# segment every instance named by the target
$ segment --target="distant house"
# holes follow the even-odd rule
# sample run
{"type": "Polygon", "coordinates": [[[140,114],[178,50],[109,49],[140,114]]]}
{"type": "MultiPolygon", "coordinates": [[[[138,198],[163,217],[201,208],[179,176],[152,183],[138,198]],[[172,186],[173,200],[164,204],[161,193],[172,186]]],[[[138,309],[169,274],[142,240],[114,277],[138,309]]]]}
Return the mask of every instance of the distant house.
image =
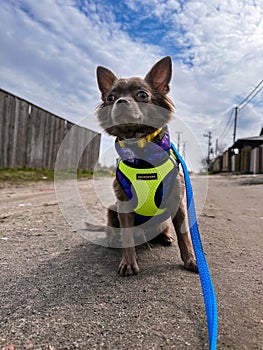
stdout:
{"type": "Polygon", "coordinates": [[[245,147],[249,146],[253,148],[257,147],[261,147],[259,146],[263,145],[263,128],[262,126],[261,131],[259,136],[245,138],[239,139],[232,145],[231,149],[242,149],[245,147]]]}
{"type": "Polygon", "coordinates": [[[220,156],[215,159],[212,165],[213,172],[231,172],[245,174],[251,173],[252,174],[259,174],[263,173],[263,126],[261,129],[260,135],[258,136],[239,139],[227,150],[220,156]]]}

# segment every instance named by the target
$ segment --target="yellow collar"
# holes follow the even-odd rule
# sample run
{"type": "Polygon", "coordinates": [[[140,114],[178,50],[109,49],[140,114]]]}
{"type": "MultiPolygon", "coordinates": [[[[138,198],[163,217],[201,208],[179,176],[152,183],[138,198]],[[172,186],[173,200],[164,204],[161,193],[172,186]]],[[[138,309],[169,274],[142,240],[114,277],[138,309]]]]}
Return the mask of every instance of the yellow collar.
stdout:
{"type": "MultiPolygon", "coordinates": [[[[144,137],[140,138],[137,142],[138,147],[140,148],[144,148],[146,144],[147,140],[148,142],[152,142],[152,141],[155,137],[161,133],[162,129],[163,128],[159,128],[152,133],[144,137]]],[[[119,142],[120,147],[124,148],[125,146],[125,141],[123,140],[118,139],[118,144],[119,142]]],[[[126,142],[128,143],[127,140],[126,142]]]]}

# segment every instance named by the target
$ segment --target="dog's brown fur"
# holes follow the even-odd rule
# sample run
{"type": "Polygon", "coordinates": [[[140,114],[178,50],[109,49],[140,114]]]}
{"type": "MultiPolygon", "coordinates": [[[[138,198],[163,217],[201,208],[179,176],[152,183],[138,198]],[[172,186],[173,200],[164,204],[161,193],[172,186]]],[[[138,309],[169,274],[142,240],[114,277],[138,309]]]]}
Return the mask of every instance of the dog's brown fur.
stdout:
{"type": "MultiPolygon", "coordinates": [[[[98,85],[101,92],[102,103],[99,107],[97,113],[100,124],[106,132],[121,139],[141,138],[150,134],[158,128],[163,128],[171,120],[173,109],[173,103],[167,95],[172,72],[172,66],[170,57],[165,57],[154,65],[144,79],[135,77],[127,79],[119,79],[109,69],[99,66],[97,69],[97,75],[98,85]]],[[[114,189],[117,200],[117,204],[110,207],[108,211],[108,227],[120,227],[122,229],[122,240],[123,244],[121,261],[118,272],[122,276],[126,276],[137,274],[139,270],[135,248],[134,235],[137,229],[134,225],[134,214],[131,207],[129,212],[122,210],[123,206],[128,203],[128,198],[116,180],[114,182],[114,189]]],[[[183,175],[180,172],[172,184],[172,189],[168,200],[167,207],[176,209],[171,210],[173,216],[172,220],[176,233],[181,255],[185,268],[197,272],[197,267],[192,246],[187,220],[187,214],[184,181],[183,175]]],[[[170,228],[168,224],[164,224],[158,237],[160,242],[166,245],[171,244],[173,240],[173,236],[170,228]]],[[[157,137],[163,137],[164,130],[157,137]]]]}

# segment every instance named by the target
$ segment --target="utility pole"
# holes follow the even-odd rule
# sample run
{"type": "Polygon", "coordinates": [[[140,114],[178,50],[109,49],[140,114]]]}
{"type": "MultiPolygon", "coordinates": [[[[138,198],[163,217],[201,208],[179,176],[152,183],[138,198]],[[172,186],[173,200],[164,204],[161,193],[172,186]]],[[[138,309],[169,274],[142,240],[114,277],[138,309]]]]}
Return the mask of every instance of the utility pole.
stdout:
{"type": "Polygon", "coordinates": [[[233,143],[235,143],[236,135],[237,120],[238,114],[238,109],[239,109],[236,105],[235,109],[234,122],[234,126],[233,139],[233,143]]]}
{"type": "Polygon", "coordinates": [[[216,157],[218,155],[219,147],[218,143],[218,139],[216,139],[215,152],[216,157]]]}
{"type": "Polygon", "coordinates": [[[186,156],[186,149],[185,151],[186,147],[186,142],[183,142],[182,152],[182,156],[184,160],[186,156]]]}
{"type": "Polygon", "coordinates": [[[179,153],[180,150],[180,135],[182,132],[183,131],[179,131],[175,132],[177,133],[177,149],[179,153]]]}
{"type": "Polygon", "coordinates": [[[210,131],[209,130],[208,134],[203,134],[204,137],[208,137],[208,151],[207,160],[208,170],[210,167],[210,155],[212,152],[211,147],[212,143],[211,142],[212,136],[212,132],[210,131]]]}

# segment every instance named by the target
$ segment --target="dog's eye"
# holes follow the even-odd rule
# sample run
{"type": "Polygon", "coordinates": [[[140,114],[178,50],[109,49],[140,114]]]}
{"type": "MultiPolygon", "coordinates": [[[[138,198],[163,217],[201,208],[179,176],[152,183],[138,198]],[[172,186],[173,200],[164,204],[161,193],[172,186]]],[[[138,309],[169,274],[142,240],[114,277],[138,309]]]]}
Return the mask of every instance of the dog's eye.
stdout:
{"type": "Polygon", "coordinates": [[[115,96],[113,94],[109,94],[107,97],[107,101],[109,102],[113,102],[115,100],[115,96]]]}
{"type": "Polygon", "coordinates": [[[138,97],[143,100],[145,100],[150,96],[144,91],[139,91],[137,94],[138,97]]]}

